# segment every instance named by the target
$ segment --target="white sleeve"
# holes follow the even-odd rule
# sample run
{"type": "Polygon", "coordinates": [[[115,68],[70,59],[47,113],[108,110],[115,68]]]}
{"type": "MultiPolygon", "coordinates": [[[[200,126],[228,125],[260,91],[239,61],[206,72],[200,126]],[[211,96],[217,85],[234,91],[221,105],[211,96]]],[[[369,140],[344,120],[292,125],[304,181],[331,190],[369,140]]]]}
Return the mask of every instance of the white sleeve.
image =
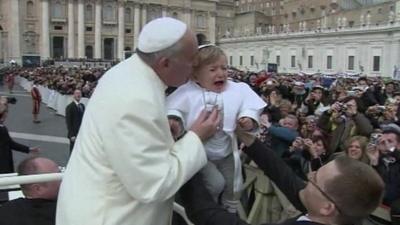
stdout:
{"type": "Polygon", "coordinates": [[[109,158],[109,162],[111,167],[124,185],[129,194],[135,199],[144,203],[164,201],[172,197],[184,183],[206,164],[207,160],[204,148],[200,139],[195,133],[189,132],[181,139],[177,142],[174,142],[170,133],[168,122],[162,104],[158,103],[152,99],[130,101],[118,103],[118,106],[112,110],[117,113],[110,120],[105,122],[108,129],[104,131],[104,137],[102,137],[104,144],[104,150],[109,158]],[[127,111],[127,104],[133,106],[127,111]]]}
{"type": "Polygon", "coordinates": [[[262,111],[266,106],[266,104],[262,99],[262,98],[255,93],[248,85],[244,83],[240,83],[241,94],[243,95],[243,101],[240,109],[239,118],[244,117],[249,117],[256,121],[258,124],[259,122],[259,118],[262,111]]]}

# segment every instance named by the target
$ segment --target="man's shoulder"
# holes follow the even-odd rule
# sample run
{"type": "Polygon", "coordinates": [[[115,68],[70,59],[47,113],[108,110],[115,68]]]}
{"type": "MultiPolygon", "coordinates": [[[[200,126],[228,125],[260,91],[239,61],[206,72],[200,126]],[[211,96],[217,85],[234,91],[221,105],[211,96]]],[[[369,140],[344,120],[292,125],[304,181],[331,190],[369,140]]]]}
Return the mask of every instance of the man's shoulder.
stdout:
{"type": "Polygon", "coordinates": [[[11,212],[16,209],[21,209],[22,211],[24,205],[28,204],[28,203],[27,199],[23,198],[17,198],[19,199],[12,200],[5,203],[0,206],[0,215],[3,215],[4,213],[11,212]]]}

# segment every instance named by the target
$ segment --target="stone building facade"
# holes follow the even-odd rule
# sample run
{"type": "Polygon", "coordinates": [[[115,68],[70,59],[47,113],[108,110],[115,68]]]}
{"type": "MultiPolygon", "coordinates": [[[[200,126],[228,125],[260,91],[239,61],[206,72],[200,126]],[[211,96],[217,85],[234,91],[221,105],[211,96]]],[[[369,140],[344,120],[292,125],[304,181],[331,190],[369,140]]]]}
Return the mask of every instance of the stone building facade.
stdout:
{"type": "MultiPolygon", "coordinates": [[[[202,40],[215,43],[217,35],[217,22],[221,21],[229,27],[232,20],[226,19],[234,16],[233,1],[225,0],[217,1],[209,0],[98,0],[0,0],[0,60],[6,61],[15,60],[19,62],[24,55],[40,55],[42,60],[53,58],[84,58],[107,59],[111,60],[124,58],[124,52],[133,51],[136,47],[138,35],[144,24],[157,17],[168,16],[177,18],[187,23],[198,35],[202,40]]],[[[225,33],[224,26],[220,26],[218,32],[225,33]]]]}
{"type": "Polygon", "coordinates": [[[218,43],[226,52],[230,65],[245,70],[255,71],[265,69],[269,63],[278,64],[278,71],[285,73],[324,73],[328,74],[343,73],[360,73],[375,76],[391,76],[395,70],[400,71],[400,1],[368,0],[349,1],[343,0],[282,0],[280,4],[272,4],[270,0],[241,0],[236,2],[237,13],[234,24],[241,24],[233,28],[234,32],[218,39],[218,43]],[[254,22],[255,20],[250,16],[245,17],[244,15],[257,15],[261,13],[269,19],[264,23],[254,22]],[[275,7],[272,11],[278,12],[280,15],[273,15],[263,12],[266,6],[275,7]]]}

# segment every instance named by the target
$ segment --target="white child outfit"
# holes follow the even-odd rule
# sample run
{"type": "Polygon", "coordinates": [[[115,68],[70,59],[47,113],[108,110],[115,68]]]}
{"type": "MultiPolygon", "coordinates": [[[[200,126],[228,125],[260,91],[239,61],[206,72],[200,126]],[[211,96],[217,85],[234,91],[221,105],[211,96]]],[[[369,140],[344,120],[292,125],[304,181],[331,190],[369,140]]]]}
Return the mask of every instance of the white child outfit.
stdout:
{"type": "Polygon", "coordinates": [[[206,90],[193,81],[189,81],[180,87],[167,97],[166,104],[169,116],[180,118],[186,131],[190,128],[204,108],[210,111],[216,106],[220,110],[221,116],[221,120],[220,129],[209,139],[204,144],[209,162],[201,171],[207,188],[216,201],[223,190],[222,203],[226,208],[232,212],[236,210],[238,193],[242,190],[242,177],[241,164],[238,147],[237,139],[234,133],[236,128],[238,119],[244,117],[249,117],[258,123],[261,112],[266,105],[264,101],[245,83],[238,83],[228,80],[224,91],[220,93],[211,92],[206,90]]]}

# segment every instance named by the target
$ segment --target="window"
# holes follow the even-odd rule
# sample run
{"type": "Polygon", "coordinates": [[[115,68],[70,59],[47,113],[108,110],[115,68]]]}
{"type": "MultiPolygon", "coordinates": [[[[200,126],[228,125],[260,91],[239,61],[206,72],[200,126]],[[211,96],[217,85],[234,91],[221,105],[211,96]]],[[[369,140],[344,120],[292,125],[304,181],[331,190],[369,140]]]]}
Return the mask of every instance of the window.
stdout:
{"type": "Polygon", "coordinates": [[[34,3],[32,1],[28,1],[26,5],[27,17],[34,17],[34,3]]]}
{"type": "Polygon", "coordinates": [[[93,30],[92,27],[88,26],[87,28],[86,26],[86,31],[89,32],[91,32],[93,30]]]}
{"type": "Polygon", "coordinates": [[[229,64],[232,65],[233,61],[233,56],[230,56],[229,59],[229,64]]]}
{"type": "Polygon", "coordinates": [[[250,56],[250,65],[253,66],[254,66],[254,56],[250,56]]]}
{"type": "Polygon", "coordinates": [[[349,21],[349,27],[353,27],[354,25],[354,21],[349,21]]]}
{"type": "Polygon", "coordinates": [[[291,67],[294,68],[296,67],[296,56],[292,55],[291,58],[291,67]]]}
{"type": "Polygon", "coordinates": [[[61,26],[54,26],[54,30],[63,30],[63,27],[61,26]]]}
{"type": "Polygon", "coordinates": [[[106,21],[115,21],[115,11],[113,6],[111,5],[107,5],[103,7],[103,20],[106,21]]]}
{"type": "Polygon", "coordinates": [[[374,56],[373,59],[373,71],[375,72],[380,71],[380,56],[374,56]]]}
{"type": "Polygon", "coordinates": [[[65,18],[65,10],[64,3],[63,5],[60,1],[56,1],[53,6],[52,14],[53,18],[65,18]]]}
{"type": "Polygon", "coordinates": [[[89,5],[86,5],[85,20],[88,21],[93,21],[93,6],[91,4],[87,4],[89,5]]]}
{"type": "Polygon", "coordinates": [[[242,66],[243,64],[243,57],[241,55],[239,58],[239,65],[242,66]]]}
{"type": "Polygon", "coordinates": [[[327,55],[327,69],[332,69],[332,61],[333,57],[329,55],[328,57],[327,55]]]}
{"type": "Polygon", "coordinates": [[[354,70],[354,56],[348,56],[348,70],[354,70]]]}
{"type": "Polygon", "coordinates": [[[196,19],[196,24],[197,28],[206,28],[206,16],[202,15],[198,15],[196,19]]]}
{"type": "Polygon", "coordinates": [[[131,8],[125,8],[125,22],[127,23],[131,23],[132,21],[132,13],[131,8]]]}
{"type": "Polygon", "coordinates": [[[308,56],[308,68],[313,68],[313,56],[309,55],[311,56],[308,56]]]}
{"type": "Polygon", "coordinates": [[[276,58],[276,62],[277,66],[280,66],[280,55],[277,55],[276,58]]]}
{"type": "Polygon", "coordinates": [[[125,29],[125,33],[128,34],[132,33],[131,32],[131,29],[125,29]]]}
{"type": "Polygon", "coordinates": [[[85,47],[85,56],[89,59],[93,59],[93,46],[88,45],[88,46],[85,47]]]}

